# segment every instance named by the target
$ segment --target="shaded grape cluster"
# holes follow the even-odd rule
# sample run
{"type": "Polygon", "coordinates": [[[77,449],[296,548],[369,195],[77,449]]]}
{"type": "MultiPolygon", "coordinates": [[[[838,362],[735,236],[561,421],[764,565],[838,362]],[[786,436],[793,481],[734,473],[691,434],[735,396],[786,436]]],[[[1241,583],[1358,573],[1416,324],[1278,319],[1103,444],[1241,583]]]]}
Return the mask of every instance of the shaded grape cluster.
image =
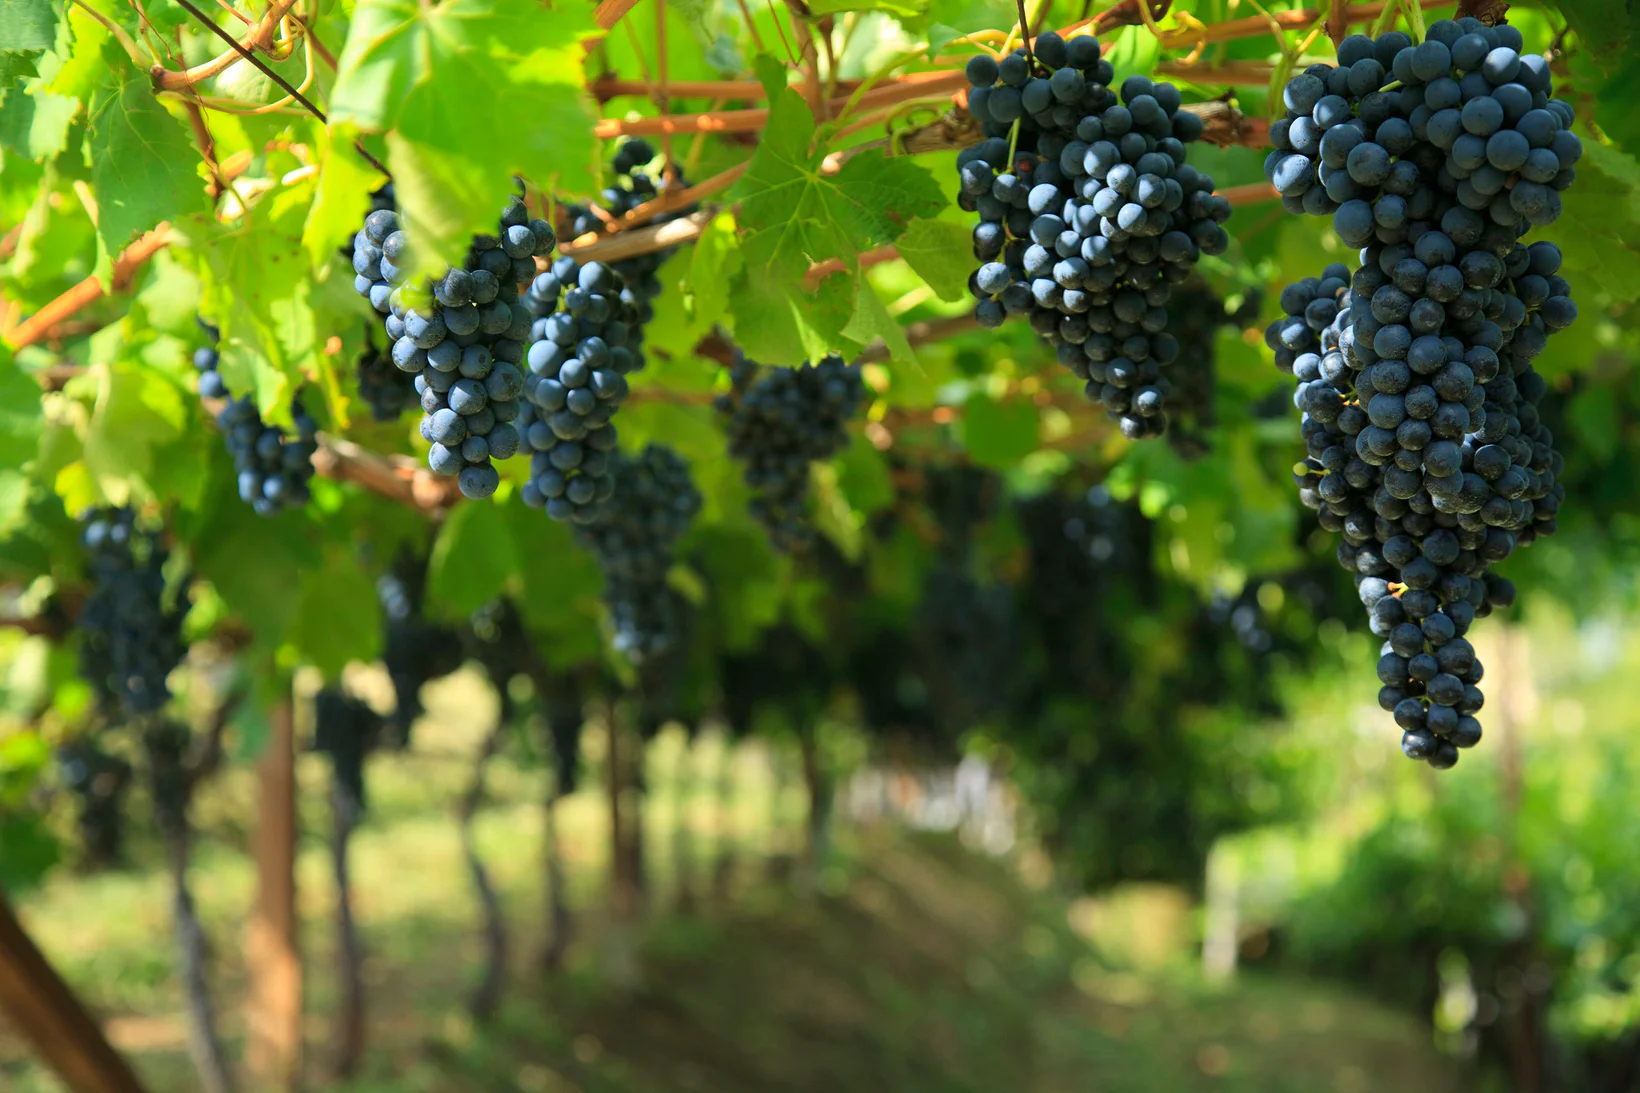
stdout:
{"type": "Polygon", "coordinates": [[[84,850],[85,864],[94,867],[112,867],[124,861],[124,800],[133,780],[133,767],[125,759],[104,749],[94,736],[74,741],[57,749],[56,758],[63,785],[73,795],[76,808],[76,825],[84,850]]]}
{"type": "Polygon", "coordinates": [[[227,400],[216,415],[216,422],[234,462],[238,495],[260,515],[270,516],[286,508],[300,508],[310,499],[309,483],[314,475],[312,457],[318,449],[318,423],[306,413],[299,396],[292,401],[293,435],[263,421],[257,405],[250,396],[232,397],[219,370],[218,330],[202,322],[211,343],[195,350],[192,363],[197,371],[197,391],[204,400],[227,400]]]}
{"type": "Polygon", "coordinates": [[[365,807],[364,763],[371,750],[378,744],[384,720],[366,703],[335,686],[329,686],[319,691],[314,700],[314,750],[327,756],[331,762],[335,787],[355,811],[365,807]]]}
{"type": "Polygon", "coordinates": [[[419,406],[420,397],[416,389],[413,376],[398,369],[393,363],[390,355],[370,344],[359,357],[356,367],[356,380],[360,396],[368,404],[373,422],[384,423],[395,421],[411,408],[419,406]]]}
{"type": "Polygon", "coordinates": [[[383,662],[395,693],[395,711],[386,724],[393,747],[407,746],[413,725],[424,710],[419,694],[423,684],[453,672],[461,666],[465,655],[458,631],[425,617],[423,609],[427,560],[405,553],[396,558],[391,568],[377,580],[376,589],[383,619],[383,662]]]}
{"type": "Polygon", "coordinates": [[[1261,310],[1261,294],[1252,291],[1243,296],[1233,311],[1228,309],[1225,301],[1204,279],[1193,278],[1175,289],[1168,332],[1179,342],[1179,356],[1173,367],[1174,393],[1169,409],[1168,445],[1186,460],[1203,457],[1210,448],[1209,433],[1217,423],[1216,341],[1225,327],[1238,328],[1251,324],[1261,310]]]}
{"type": "Polygon", "coordinates": [[[1167,424],[1168,368],[1178,356],[1178,341],[1167,331],[1172,287],[1187,278],[1202,254],[1222,254],[1229,240],[1221,225],[1231,214],[1228,200],[1213,195],[1213,179],[1186,164],[1186,146],[1202,136],[1202,120],[1182,108],[1181,95],[1174,86],[1132,75],[1113,91],[1114,70],[1091,35],[1070,39],[1047,32],[1036,39],[1033,54],[1017,50],[999,62],[984,54],[968,62],[969,108],[987,137],[958,155],[961,207],[978,214],[973,253],[983,263],[969,280],[980,324],[996,328],[1009,316],[1025,316],[1130,439],[1160,435],[1167,424]]]}
{"type": "Polygon", "coordinates": [[[636,458],[616,451],[612,456],[613,496],[601,509],[595,522],[576,526],[576,541],[591,553],[604,577],[604,599],[610,614],[615,650],[638,664],[667,650],[677,638],[682,620],[668,582],[677,543],[688,530],[701,507],[702,497],[693,480],[688,463],[671,448],[651,443],[636,458]]]}
{"type": "Polygon", "coordinates": [[[519,297],[518,285],[536,277],[536,258],[550,253],[557,239],[546,220],[530,218],[522,198],[514,197],[503,212],[496,235],[475,236],[462,267],[451,267],[438,277],[416,284],[409,280],[411,240],[393,209],[376,209],[368,215],[354,247],[355,289],[383,314],[392,363],[411,376],[423,411],[420,433],[429,443],[428,464],[438,474],[455,477],[462,495],[476,499],[492,496],[501,480],[492,460],[509,458],[519,450],[521,437],[516,425],[524,382],[520,367],[533,316],[519,297]]]}
{"type": "Polygon", "coordinates": [[[1480,738],[1481,666],[1465,636],[1473,620],[1513,601],[1514,588],[1489,568],[1557,527],[1563,462],[1536,407],[1547,386],[1531,363],[1577,315],[1556,245],[1522,240],[1532,227],[1552,223],[1580,152],[1569,105],[1554,98],[1546,61],[1523,53],[1520,32],[1467,19],[1434,22],[1421,45],[1398,32],[1340,42],[1337,66],[1313,65],[1285,87],[1288,117],[1274,126],[1266,171],[1290,210],[1331,217],[1340,239],[1362,250],[1356,271],[1339,264],[1282,292],[1282,317],[1266,333],[1279,366],[1295,375],[1308,458],[1294,470],[1301,497],[1328,530],[1343,534],[1338,560],[1354,575],[1374,633],[1386,640],[1379,665],[1380,703],[1403,729],[1403,752],[1445,769],[1480,738]]]}
{"type": "Polygon", "coordinates": [[[737,351],[730,370],[731,390],[715,401],[731,457],[744,465],[744,480],[754,495],[748,510],[765,529],[773,546],[783,553],[799,552],[809,547],[814,535],[807,509],[811,462],[830,460],[848,445],[847,425],[862,405],[865,391],[860,369],[832,353],[811,366],[763,369],[737,351]]]}
{"type": "Polygon", "coordinates": [[[187,605],[179,596],[168,600],[165,568],[170,556],[159,529],[144,525],[130,508],[97,508],[81,516],[82,537],[91,589],[74,624],[80,639],[80,671],[91,686],[98,706],[109,712],[116,708],[128,716],[149,715],[161,709],[170,697],[167,679],[186,653],[181,628],[187,605]]]}

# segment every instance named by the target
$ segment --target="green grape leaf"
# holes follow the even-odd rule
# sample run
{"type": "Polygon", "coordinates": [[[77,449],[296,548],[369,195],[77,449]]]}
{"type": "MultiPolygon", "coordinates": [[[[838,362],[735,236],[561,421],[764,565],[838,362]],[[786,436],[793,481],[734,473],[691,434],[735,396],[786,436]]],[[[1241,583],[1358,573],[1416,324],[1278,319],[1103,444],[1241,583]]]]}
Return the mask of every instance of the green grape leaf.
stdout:
{"type": "Polygon", "coordinates": [[[120,496],[124,489],[114,484],[146,478],[153,468],[154,451],[180,439],[191,417],[178,388],[159,372],[127,361],[114,368],[98,365],[98,392],[83,439],[83,458],[86,469],[108,495],[120,496]]]}
{"type": "Polygon", "coordinates": [[[780,284],[798,283],[811,264],[837,258],[852,270],[859,252],[895,241],[914,218],[935,216],[947,201],[926,168],[874,149],[852,157],[835,176],[821,173],[827,150],[814,147],[815,121],[803,99],[784,84],[784,69],[767,58],[759,58],[759,71],[770,98],[770,120],[757,150],[732,194],[741,201],[738,223],[745,234],[744,257],[749,276],[780,284]]]}
{"type": "Polygon", "coordinates": [[[77,99],[52,93],[35,81],[32,87],[13,86],[0,103],[0,145],[25,159],[42,161],[53,159],[65,149],[70,126],[81,105],[77,99]]]}
{"type": "Polygon", "coordinates": [[[0,343],[0,466],[16,468],[21,467],[35,456],[40,442],[42,421],[42,405],[39,385],[35,379],[14,366],[9,349],[0,343]]]}
{"type": "Polygon", "coordinates": [[[0,52],[0,82],[13,85],[25,79],[39,76],[35,54],[6,53],[0,52]]]}
{"type": "Polygon", "coordinates": [[[1640,160],[1590,138],[1585,143],[1576,183],[1566,191],[1557,242],[1562,246],[1565,268],[1583,273],[1617,299],[1631,299],[1640,294],[1640,160]]]}
{"type": "Polygon", "coordinates": [[[1597,64],[1605,68],[1618,67],[1629,55],[1634,24],[1640,21],[1640,14],[1627,0],[1565,0],[1558,6],[1570,26],[1578,35],[1579,42],[1597,64]]]}
{"type": "Polygon", "coordinates": [[[741,259],[734,233],[732,218],[724,214],[709,224],[692,249],[686,288],[692,299],[694,318],[705,325],[716,322],[727,313],[730,299],[729,286],[734,275],[741,267],[741,259]]]}
{"type": "Polygon", "coordinates": [[[371,661],[377,656],[381,640],[380,607],[373,579],[359,565],[359,554],[350,540],[344,539],[328,544],[321,563],[304,571],[296,613],[288,638],[295,643],[304,660],[314,664],[328,679],[335,679],[349,660],[371,661]]]}
{"type": "Polygon", "coordinates": [[[0,53],[33,53],[51,49],[55,44],[57,16],[52,0],[0,0],[0,53]]]}
{"type": "Polygon", "coordinates": [[[1029,401],[1018,399],[999,403],[983,392],[974,392],[963,406],[962,435],[964,446],[975,463],[1000,469],[1010,468],[1037,448],[1039,433],[1038,411],[1029,401]]]}
{"type": "Polygon", "coordinates": [[[882,455],[863,434],[856,432],[851,437],[850,444],[835,462],[838,485],[853,509],[868,515],[892,504],[896,494],[887,465],[882,455]]]}
{"type": "Polygon", "coordinates": [[[501,506],[512,542],[529,544],[530,558],[517,568],[518,593],[514,599],[529,632],[541,642],[542,651],[553,665],[562,666],[600,656],[602,639],[598,627],[602,578],[590,554],[574,545],[571,528],[521,504],[514,503],[501,506]]]}
{"type": "Polygon", "coordinates": [[[119,84],[101,89],[92,101],[86,146],[99,207],[98,232],[110,256],[117,253],[138,234],[161,223],[208,209],[202,181],[195,168],[200,159],[184,129],[157,101],[146,78],[134,77],[119,84]]]}
{"type": "Polygon", "coordinates": [[[320,169],[316,196],[304,223],[302,241],[315,268],[322,268],[330,262],[338,247],[346,245],[360,228],[370,208],[370,193],[379,188],[386,179],[354,149],[355,131],[348,125],[331,125],[326,132],[328,142],[320,169]]]}
{"type": "Polygon", "coordinates": [[[881,337],[893,361],[916,365],[916,357],[900,324],[891,316],[873,288],[865,272],[861,270],[856,276],[855,304],[852,318],[842,331],[842,335],[865,347],[881,337]]]}
{"type": "Polygon", "coordinates": [[[1104,40],[1104,56],[1124,78],[1135,75],[1151,75],[1160,57],[1160,40],[1143,25],[1128,25],[1104,40]]]}
{"type": "Polygon", "coordinates": [[[834,276],[825,279],[814,297],[784,290],[780,285],[743,270],[730,297],[730,310],[736,341],[747,355],[763,363],[789,366],[816,359],[841,344],[842,330],[852,313],[854,292],[850,277],[834,276]]]}
{"type": "Polygon", "coordinates": [[[905,20],[913,20],[924,16],[928,10],[928,0],[810,0],[809,11],[816,18],[844,12],[856,12],[877,11],[905,20]]]}
{"type": "Polygon", "coordinates": [[[0,889],[13,894],[20,893],[40,883],[62,858],[62,843],[47,824],[45,817],[37,814],[0,815],[0,843],[7,851],[0,857],[0,889]]]}
{"type": "Polygon", "coordinates": [[[831,464],[812,464],[810,478],[812,497],[810,506],[815,528],[829,539],[849,561],[858,561],[863,547],[863,517],[852,508],[846,495],[840,488],[838,469],[831,464]]]}
{"type": "Polygon", "coordinates": [[[187,540],[195,544],[197,573],[212,584],[229,612],[247,626],[261,647],[271,650],[283,642],[298,609],[305,574],[322,563],[311,534],[312,525],[306,513],[287,511],[272,517],[262,517],[239,498],[231,462],[215,460],[209,498],[199,526],[187,540]]]}
{"type": "Polygon", "coordinates": [[[254,232],[210,225],[201,226],[190,250],[204,255],[200,271],[206,286],[200,311],[221,327],[220,370],[232,394],[253,396],[265,421],[288,425],[290,397],[304,370],[323,371],[317,357],[323,342],[312,308],[318,289],[307,275],[309,263],[300,238],[312,193],[306,188],[288,187],[263,204],[254,232]]]}
{"type": "Polygon", "coordinates": [[[532,0],[452,0],[435,6],[408,0],[363,0],[355,9],[331,98],[331,126],[385,134],[399,208],[417,237],[419,262],[458,258],[473,234],[492,230],[518,173],[551,191],[575,192],[586,188],[594,152],[590,114],[584,93],[581,38],[593,28],[591,6],[563,0],[548,10],[532,0]]]}
{"type": "Polygon", "coordinates": [[[942,300],[958,303],[968,297],[968,279],[974,267],[971,230],[962,224],[951,221],[935,219],[917,219],[909,225],[897,243],[899,254],[942,300]]]}
{"type": "Polygon", "coordinates": [[[465,617],[506,591],[510,577],[521,569],[521,560],[513,535],[500,506],[492,503],[467,503],[455,507],[441,528],[429,561],[428,590],[442,608],[465,617]]]}

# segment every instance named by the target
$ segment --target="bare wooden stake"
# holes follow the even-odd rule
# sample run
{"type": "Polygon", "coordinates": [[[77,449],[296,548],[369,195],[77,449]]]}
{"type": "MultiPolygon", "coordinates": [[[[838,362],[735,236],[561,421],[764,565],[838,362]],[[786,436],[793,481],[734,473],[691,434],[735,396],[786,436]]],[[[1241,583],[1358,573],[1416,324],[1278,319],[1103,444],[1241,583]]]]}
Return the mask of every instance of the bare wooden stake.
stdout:
{"type": "Polygon", "coordinates": [[[143,1093],[143,1087],[127,1063],[108,1042],[98,1024],[28,936],[6,900],[0,892],[0,1009],[58,1076],[74,1093],[143,1093]]]}
{"type": "Polygon", "coordinates": [[[296,820],[295,739],[292,704],[287,694],[270,713],[271,738],[258,765],[259,801],[255,846],[258,874],[257,900],[247,932],[246,951],[250,985],[247,1007],[247,1066],[254,1089],[269,1091],[294,1091],[300,1087],[302,1044],[302,970],[298,939],[295,867],[297,825],[296,820]]]}

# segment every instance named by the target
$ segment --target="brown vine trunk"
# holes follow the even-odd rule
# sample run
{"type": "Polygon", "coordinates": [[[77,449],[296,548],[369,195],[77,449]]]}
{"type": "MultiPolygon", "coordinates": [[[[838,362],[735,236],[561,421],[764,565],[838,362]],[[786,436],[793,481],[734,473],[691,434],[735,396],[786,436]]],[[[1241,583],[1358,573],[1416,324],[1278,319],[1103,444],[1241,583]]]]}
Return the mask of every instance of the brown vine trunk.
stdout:
{"type": "Polygon", "coordinates": [[[359,805],[347,791],[333,782],[330,790],[333,820],[331,851],[336,898],[337,963],[341,984],[341,1005],[336,1019],[334,1072],[338,1079],[348,1079],[356,1073],[364,1051],[366,1035],[366,1005],[362,969],[362,951],[351,901],[349,856],[350,842],[358,821],[359,805]]]}
{"type": "Polygon", "coordinates": [[[543,807],[543,850],[547,907],[548,936],[541,960],[542,969],[548,973],[561,971],[573,934],[573,920],[568,904],[565,872],[556,826],[556,808],[561,799],[562,775],[556,771],[548,778],[549,784],[543,807]]]}
{"type": "Polygon", "coordinates": [[[641,978],[637,948],[637,921],[642,899],[637,876],[636,837],[632,829],[642,822],[632,808],[622,737],[621,713],[615,701],[607,705],[608,752],[606,762],[606,778],[611,820],[610,845],[611,860],[610,923],[604,937],[605,969],[610,983],[618,990],[630,991],[637,987],[641,978]]]}
{"type": "Polygon", "coordinates": [[[478,1022],[487,1022],[497,1011],[504,988],[508,946],[507,929],[498,895],[477,847],[473,823],[484,796],[487,765],[499,750],[505,725],[499,721],[485,738],[475,759],[471,781],[461,800],[458,815],[462,847],[469,874],[480,903],[484,923],[485,961],[483,974],[469,1001],[469,1011],[478,1022]]]}
{"type": "Polygon", "coordinates": [[[303,973],[298,933],[295,864],[297,831],[294,721],[288,696],[270,710],[272,736],[258,764],[259,793],[255,847],[258,874],[256,904],[246,931],[246,959],[250,982],[246,1011],[247,1025],[246,1066],[256,1089],[293,1091],[299,1088],[302,1068],[302,993],[303,973]]]}
{"type": "Polygon", "coordinates": [[[713,889],[715,897],[720,903],[726,903],[730,897],[737,865],[736,826],[733,811],[733,767],[735,755],[732,739],[725,737],[714,789],[716,854],[713,869],[713,889]]]}
{"type": "Polygon", "coordinates": [[[825,858],[831,808],[831,795],[829,782],[820,762],[815,730],[811,722],[799,730],[800,751],[807,804],[804,853],[804,864],[810,880],[816,879],[818,871],[825,858]]]}
{"type": "Polygon", "coordinates": [[[165,835],[166,862],[172,885],[173,926],[188,1017],[188,1046],[203,1093],[231,1093],[233,1086],[230,1068],[217,1030],[215,1010],[208,979],[208,943],[203,927],[198,918],[188,881],[190,834],[184,817],[165,835]]]}
{"type": "Polygon", "coordinates": [[[686,737],[673,779],[672,840],[673,868],[675,879],[674,907],[681,913],[693,913],[696,904],[693,862],[693,839],[689,821],[690,797],[694,786],[693,737],[686,737]]]}

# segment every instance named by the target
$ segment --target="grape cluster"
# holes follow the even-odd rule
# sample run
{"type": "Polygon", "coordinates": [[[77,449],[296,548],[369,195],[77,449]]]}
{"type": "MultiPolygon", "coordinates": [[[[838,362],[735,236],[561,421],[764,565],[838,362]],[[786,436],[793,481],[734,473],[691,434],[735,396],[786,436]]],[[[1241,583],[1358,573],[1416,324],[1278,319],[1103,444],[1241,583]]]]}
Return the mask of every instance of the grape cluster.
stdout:
{"type": "Polygon", "coordinates": [[[215,417],[234,462],[239,496],[260,515],[272,515],[286,508],[300,508],[311,498],[308,485],[314,474],[312,458],[317,449],[318,423],[305,412],[299,396],[292,402],[292,416],[296,431],[294,437],[277,427],[265,424],[251,396],[232,398],[220,373],[217,329],[200,321],[211,342],[195,350],[193,364],[198,373],[197,391],[204,400],[227,400],[215,417]]]}
{"type": "Polygon", "coordinates": [[[612,452],[610,472],[614,483],[613,498],[599,510],[596,521],[576,527],[576,541],[592,554],[604,577],[604,600],[610,612],[615,650],[638,664],[663,652],[677,639],[681,620],[667,580],[678,540],[686,533],[702,505],[702,497],[693,482],[688,463],[669,447],[651,443],[635,458],[612,452]]]}
{"type": "MultiPolygon", "coordinates": [[[[1414,373],[1403,360],[1363,356],[1354,310],[1370,311],[1373,298],[1345,289],[1347,269],[1334,265],[1319,279],[1288,286],[1275,335],[1279,360],[1292,358],[1309,457],[1294,469],[1301,500],[1316,511],[1323,528],[1343,534],[1337,560],[1353,575],[1373,633],[1385,639],[1378,667],[1380,704],[1403,730],[1403,752],[1445,770],[1479,740],[1482,666],[1465,636],[1474,620],[1514,601],[1513,583],[1489,571],[1517,548],[1553,531],[1565,488],[1555,481],[1564,464],[1536,410],[1546,384],[1533,369],[1524,325],[1494,348],[1452,333],[1442,338],[1439,368],[1414,373]],[[1332,293],[1340,307],[1315,307],[1332,293]],[[1297,337],[1299,325],[1315,340],[1297,337]]],[[[1520,273],[1492,292],[1509,297],[1532,269],[1559,263],[1552,244],[1536,243],[1512,252],[1510,265],[1520,273]]]]}
{"type": "Polygon", "coordinates": [[[1172,287],[1187,278],[1201,254],[1222,254],[1229,240],[1221,225],[1231,214],[1228,200],[1213,195],[1213,180],[1186,164],[1186,145],[1202,136],[1201,118],[1183,109],[1177,88],[1134,75],[1111,91],[1114,71],[1091,35],[1065,39],[1049,32],[1037,37],[1033,55],[1019,49],[999,62],[983,54],[968,62],[969,108],[988,138],[959,154],[960,205],[981,218],[974,232],[974,254],[983,263],[969,280],[980,324],[996,328],[1010,315],[1027,315],[1031,324],[1130,439],[1160,435],[1166,428],[1166,400],[1172,386],[1164,372],[1178,355],[1178,342],[1166,332],[1172,287]]]}
{"type": "MultiPolygon", "coordinates": [[[[533,319],[527,356],[526,405],[519,425],[532,456],[531,479],[522,492],[525,503],[545,509],[553,519],[584,524],[593,519],[614,488],[608,456],[616,447],[616,432],[609,422],[629,391],[626,376],[644,369],[643,329],[653,316],[653,301],[662,291],[657,271],[676,248],[609,262],[584,264],[565,256],[534,280],[525,298],[533,319]]],[[[648,142],[634,139],[621,144],[611,165],[619,183],[602,191],[604,216],[616,219],[658,195],[657,183],[642,167],[656,157],[648,142]]],[[[564,211],[574,235],[597,231],[604,221],[589,206],[566,204],[564,211]]],[[[655,217],[657,223],[690,213],[690,208],[655,217]]]]}
{"type": "MultiPolygon", "coordinates": [[[[611,165],[617,183],[600,191],[601,211],[611,219],[618,219],[661,194],[661,188],[652,175],[643,168],[656,158],[651,145],[640,139],[629,139],[618,148],[611,165]]],[[[640,328],[653,318],[652,302],[663,291],[657,272],[678,248],[672,247],[615,261],[611,264],[636,297],[637,322],[640,328]]],[[[575,236],[601,230],[603,220],[590,206],[567,204],[562,207],[575,236]]],[[[697,206],[691,206],[655,216],[649,223],[660,224],[691,214],[697,206]]],[[[688,182],[681,175],[668,182],[668,188],[685,188],[688,182]]]]}
{"type": "Polygon", "coordinates": [[[1375,39],[1353,34],[1338,45],[1338,66],[1316,64],[1288,82],[1283,94],[1288,116],[1273,124],[1265,172],[1290,211],[1331,215],[1339,238],[1352,247],[1406,242],[1414,222],[1438,227],[1460,247],[1505,251],[1522,224],[1545,226],[1559,217],[1561,192],[1572,182],[1582,143],[1570,130],[1574,114],[1569,103],[1554,98],[1547,59],[1523,52],[1521,32],[1505,24],[1491,28],[1469,18],[1432,23],[1425,41],[1415,46],[1407,35],[1393,31],[1375,39]]]}
{"type": "Polygon", "coordinates": [[[521,445],[516,425],[524,382],[520,368],[532,316],[519,296],[518,285],[535,277],[537,257],[549,254],[557,239],[546,220],[530,219],[523,199],[515,197],[503,212],[497,234],[474,237],[464,264],[422,285],[407,282],[411,240],[392,209],[376,209],[368,215],[354,247],[355,288],[383,315],[394,365],[413,379],[424,414],[420,433],[430,444],[427,463],[438,474],[456,477],[462,495],[479,500],[493,495],[501,479],[491,460],[512,457],[521,445]]]}
{"type": "Polygon", "coordinates": [[[136,513],[128,508],[91,509],[81,517],[83,541],[92,588],[75,622],[80,636],[80,668],[103,709],[116,704],[127,716],[147,715],[162,709],[170,696],[166,679],[187,651],[181,633],[186,604],[179,599],[167,604],[165,568],[170,555],[157,530],[140,525],[136,513]]]}
{"type": "Polygon", "coordinates": [[[519,419],[525,444],[532,453],[531,476],[521,492],[525,504],[543,509],[555,520],[586,524],[594,520],[615,489],[613,456],[618,438],[611,419],[630,392],[626,376],[644,365],[639,348],[638,298],[609,264],[592,262],[583,265],[563,256],[530,284],[525,305],[533,318],[524,384],[524,410],[519,419]]]}
{"type": "Polygon", "coordinates": [[[860,369],[833,353],[816,364],[764,370],[737,351],[730,371],[732,391],[718,397],[715,404],[726,435],[729,456],[745,465],[744,479],[755,495],[749,507],[752,516],[763,525],[775,549],[787,553],[804,551],[814,538],[807,512],[810,463],[830,459],[848,445],[847,422],[857,413],[865,395],[860,369]]]}
{"type": "Polygon", "coordinates": [[[1266,332],[1279,366],[1295,375],[1309,458],[1294,471],[1303,501],[1318,511],[1323,528],[1343,533],[1339,562],[1354,573],[1375,634],[1387,639],[1379,665],[1380,703],[1404,730],[1402,751],[1444,770],[1480,738],[1481,666],[1464,636],[1474,619],[1513,601],[1513,585],[1488,571],[1519,547],[1553,532],[1565,489],[1556,480],[1564,465],[1536,408],[1547,386],[1531,363],[1576,315],[1556,245],[1521,242],[1532,226],[1553,222],[1580,151],[1569,105],[1553,98],[1547,63],[1522,53],[1519,31],[1465,19],[1437,21],[1421,45],[1398,32],[1340,42],[1338,66],[1316,65],[1292,79],[1284,92],[1289,117],[1274,126],[1266,171],[1290,210],[1331,216],[1342,241],[1361,248],[1359,269],[1337,265],[1282,292],[1282,317],[1266,332]]]}
{"type": "Polygon", "coordinates": [[[356,368],[356,379],[360,395],[370,408],[372,419],[378,423],[395,422],[407,410],[419,404],[420,398],[414,384],[414,377],[395,367],[389,354],[371,345],[359,356],[356,368]]]}

